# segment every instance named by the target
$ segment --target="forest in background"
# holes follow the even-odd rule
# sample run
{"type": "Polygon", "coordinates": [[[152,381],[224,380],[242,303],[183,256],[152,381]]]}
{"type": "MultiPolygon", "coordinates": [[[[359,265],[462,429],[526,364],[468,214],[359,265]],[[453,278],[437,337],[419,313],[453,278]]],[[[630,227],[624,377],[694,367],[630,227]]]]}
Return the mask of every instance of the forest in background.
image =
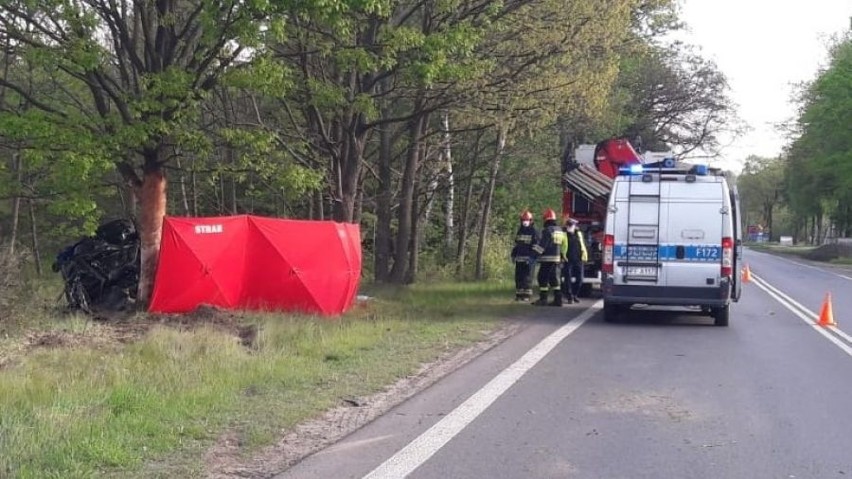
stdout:
{"type": "Polygon", "coordinates": [[[789,141],[778,158],[748,157],[738,181],[747,223],[760,226],[769,231],[772,241],[778,241],[780,236],[790,236],[800,243],[819,245],[840,238],[852,238],[852,33],[833,40],[829,48],[829,62],[812,80],[799,86],[796,97],[799,107],[796,118],[786,125],[789,141]]]}
{"type": "Polygon", "coordinates": [[[720,135],[735,133],[739,127],[724,75],[694,47],[665,39],[681,27],[676,0],[203,0],[5,0],[0,7],[0,237],[7,285],[20,279],[16,267],[45,276],[57,251],[107,218],[132,217],[139,225],[142,243],[142,298],[146,297],[156,262],[163,215],[202,216],[248,214],[361,223],[366,277],[381,282],[408,284],[424,278],[482,279],[505,273],[509,244],[521,209],[560,208],[562,163],[574,145],[617,136],[641,139],[646,150],[672,149],[681,155],[717,153],[720,135]]]}

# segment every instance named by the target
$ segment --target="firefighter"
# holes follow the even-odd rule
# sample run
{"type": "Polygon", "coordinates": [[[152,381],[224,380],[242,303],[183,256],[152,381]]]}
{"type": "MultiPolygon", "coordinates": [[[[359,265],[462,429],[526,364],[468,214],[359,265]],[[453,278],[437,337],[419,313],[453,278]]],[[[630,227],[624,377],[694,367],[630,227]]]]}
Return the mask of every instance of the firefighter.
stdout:
{"type": "Polygon", "coordinates": [[[565,232],[558,226],[555,212],[549,208],[543,214],[544,223],[540,240],[533,248],[534,256],[540,264],[537,277],[539,288],[539,299],[534,305],[547,305],[549,292],[553,290],[554,298],[551,306],[562,306],[562,292],[560,286],[560,268],[562,259],[567,252],[567,244],[565,232]]]}
{"type": "Polygon", "coordinates": [[[520,216],[520,225],[515,236],[515,245],[512,250],[511,256],[515,266],[515,271],[516,301],[530,301],[532,294],[531,284],[532,278],[532,272],[534,268],[533,255],[533,246],[538,244],[539,238],[538,232],[534,226],[532,213],[528,210],[524,210],[520,216]]]}
{"type": "Polygon", "coordinates": [[[588,254],[582,232],[578,226],[578,220],[570,218],[566,221],[564,230],[566,234],[567,244],[567,251],[565,255],[565,263],[562,270],[563,276],[563,292],[568,303],[579,303],[579,293],[582,286],[584,275],[584,263],[588,261],[588,254]]]}

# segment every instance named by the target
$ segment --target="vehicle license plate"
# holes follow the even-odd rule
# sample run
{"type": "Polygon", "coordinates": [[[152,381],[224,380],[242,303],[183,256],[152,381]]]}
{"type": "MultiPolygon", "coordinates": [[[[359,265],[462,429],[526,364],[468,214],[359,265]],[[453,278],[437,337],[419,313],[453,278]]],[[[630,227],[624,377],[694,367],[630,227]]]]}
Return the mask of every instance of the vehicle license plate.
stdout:
{"type": "Polygon", "coordinates": [[[648,276],[652,277],[656,276],[656,268],[647,266],[628,266],[626,272],[627,276],[648,276]]]}

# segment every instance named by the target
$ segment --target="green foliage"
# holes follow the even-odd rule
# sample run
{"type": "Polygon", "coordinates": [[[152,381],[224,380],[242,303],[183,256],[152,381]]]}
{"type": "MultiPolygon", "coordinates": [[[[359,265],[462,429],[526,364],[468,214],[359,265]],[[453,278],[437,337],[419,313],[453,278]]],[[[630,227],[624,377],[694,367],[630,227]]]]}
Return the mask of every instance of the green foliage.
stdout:
{"type": "MultiPolygon", "coordinates": [[[[198,16],[170,1],[164,13],[148,2],[138,4],[163,35],[163,51],[140,39],[113,38],[112,24],[129,21],[109,4],[90,9],[92,2],[29,2],[29,9],[12,8],[24,0],[9,0],[0,11],[20,21],[0,24],[8,39],[29,47],[11,49],[5,80],[21,88],[7,89],[0,105],[0,136],[23,154],[24,179],[19,181],[5,150],[0,155],[0,194],[32,193],[37,202],[38,225],[50,225],[51,246],[74,239],[66,236],[93,229],[97,219],[129,212],[127,167],[167,165],[170,214],[216,215],[243,212],[306,218],[348,218],[340,206],[347,199],[352,219],[360,214],[365,231],[378,229],[381,193],[389,191],[393,215],[401,208],[401,184],[410,179],[419,215],[421,269],[454,271],[455,232],[445,232],[448,188],[437,112],[450,112],[456,201],[450,212],[458,228],[468,190],[472,207],[466,219],[468,242],[474,238],[484,220],[488,223],[486,252],[496,258],[493,275],[501,274],[506,245],[500,242],[515,229],[518,211],[529,206],[537,215],[546,207],[560,208],[560,159],[566,138],[591,141],[650,127],[644,104],[655,99],[639,90],[661,78],[692,94],[689,73],[707,73],[705,85],[720,85],[714,70],[696,56],[676,53],[656,39],[677,26],[676,2],[669,0],[560,1],[370,0],[229,1],[199,4],[198,16]],[[488,189],[497,128],[506,129],[507,146],[498,167],[490,218],[481,216],[488,189]],[[388,139],[390,178],[381,178],[380,139],[388,139]],[[422,148],[422,158],[409,174],[403,163],[413,148],[422,148]],[[417,145],[410,130],[419,118],[427,120],[417,145]],[[56,18],[41,30],[24,28],[49,14],[56,18]],[[354,191],[346,191],[349,178],[358,178],[354,191]],[[433,208],[426,222],[427,200],[433,208]]],[[[381,224],[394,240],[400,224],[381,224]]],[[[686,105],[684,119],[694,120],[696,106],[686,105]]],[[[9,212],[0,212],[0,224],[10,221],[9,212]]]]}
{"type": "Polygon", "coordinates": [[[852,122],[852,40],[849,35],[838,40],[831,49],[830,64],[815,80],[805,86],[800,99],[801,105],[796,134],[787,152],[786,197],[792,211],[803,218],[822,218],[826,214],[837,228],[840,235],[852,235],[852,147],[852,132],[848,127],[852,122]]]}
{"type": "Polygon", "coordinates": [[[737,184],[741,199],[741,205],[743,209],[743,225],[760,225],[769,229],[773,238],[780,236],[782,232],[776,231],[777,219],[776,215],[783,210],[781,202],[783,196],[784,174],[784,163],[779,159],[771,159],[751,156],[745,160],[744,169],[737,179],[737,184]]]}

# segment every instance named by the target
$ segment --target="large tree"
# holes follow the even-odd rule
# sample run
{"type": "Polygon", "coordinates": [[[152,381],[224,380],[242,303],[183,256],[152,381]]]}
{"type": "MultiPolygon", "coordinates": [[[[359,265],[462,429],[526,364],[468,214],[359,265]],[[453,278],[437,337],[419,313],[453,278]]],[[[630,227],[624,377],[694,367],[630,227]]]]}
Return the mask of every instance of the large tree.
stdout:
{"type": "Polygon", "coordinates": [[[689,47],[678,43],[668,45],[640,45],[632,55],[626,56],[622,62],[618,88],[614,92],[613,100],[619,116],[620,132],[631,139],[641,138],[644,149],[662,151],[673,148],[677,154],[685,156],[699,149],[706,153],[717,154],[721,133],[738,134],[741,128],[735,114],[735,107],[728,95],[728,84],[724,75],[713,62],[702,57],[689,47]]]}
{"type": "Polygon", "coordinates": [[[67,132],[82,139],[77,145],[72,142],[62,147],[89,155],[94,145],[96,155],[110,160],[120,172],[139,202],[142,263],[139,297],[143,303],[147,301],[152,285],[159,252],[162,223],[166,210],[166,181],[164,168],[181,148],[182,141],[193,128],[198,105],[224,74],[249,48],[258,46],[268,7],[265,2],[245,2],[238,0],[208,0],[193,2],[182,0],[47,0],[36,2],[9,0],[0,3],[0,34],[8,40],[13,64],[44,71],[53,81],[53,90],[45,96],[32,94],[12,77],[0,78],[0,84],[24,98],[39,114],[34,121],[67,132]]]}

